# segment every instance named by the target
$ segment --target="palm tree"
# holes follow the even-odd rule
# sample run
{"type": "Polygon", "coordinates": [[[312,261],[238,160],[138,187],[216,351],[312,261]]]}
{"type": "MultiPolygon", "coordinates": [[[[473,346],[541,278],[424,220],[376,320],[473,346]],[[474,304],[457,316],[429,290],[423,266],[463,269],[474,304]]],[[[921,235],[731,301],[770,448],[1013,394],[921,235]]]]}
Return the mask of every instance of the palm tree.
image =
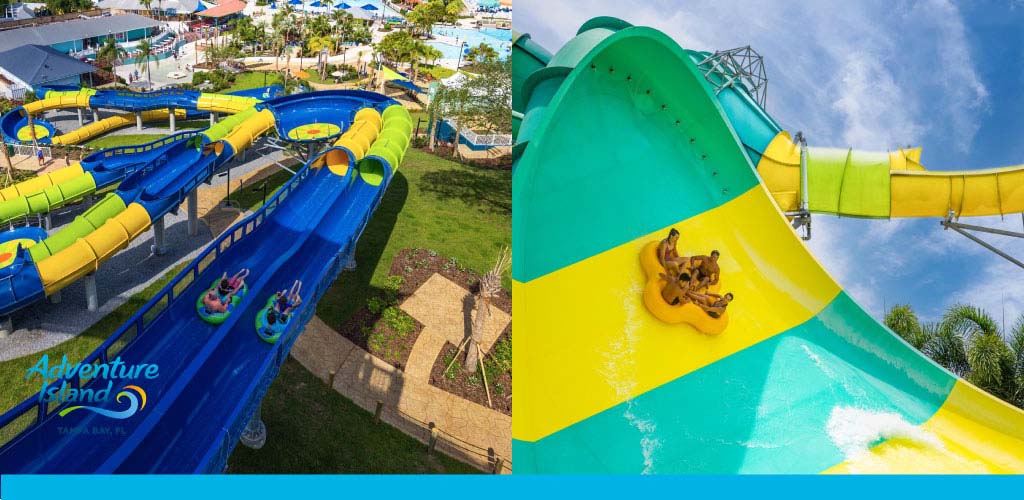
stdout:
{"type": "Polygon", "coordinates": [[[962,377],[993,395],[1018,406],[1024,408],[1024,313],[1019,317],[1005,337],[993,317],[983,310],[970,305],[958,304],[948,308],[939,324],[920,324],[916,315],[907,305],[896,305],[888,311],[884,321],[887,326],[932,359],[958,376],[962,377]]]}
{"type": "Polygon", "coordinates": [[[149,40],[143,40],[138,47],[139,53],[136,57],[135,63],[137,68],[145,64],[145,72],[147,76],[147,80],[152,81],[151,76],[150,61],[155,60],[159,68],[159,59],[156,59],[149,40]]]}
{"type": "Polygon", "coordinates": [[[98,50],[96,54],[97,61],[100,61],[110,67],[114,66],[112,63],[127,53],[121,48],[113,38],[108,37],[103,45],[98,50]]]}
{"type": "Polygon", "coordinates": [[[884,324],[889,328],[914,347],[920,351],[924,351],[926,345],[928,340],[916,314],[908,304],[897,304],[888,311],[884,319],[884,324]]]}
{"type": "Polygon", "coordinates": [[[152,16],[152,6],[153,0],[139,0],[140,5],[146,9],[152,16]]]}
{"type": "Polygon", "coordinates": [[[478,63],[484,63],[493,62],[498,59],[498,53],[492,46],[482,43],[477,46],[470,49],[467,54],[467,59],[478,63]]]}
{"type": "Polygon", "coordinates": [[[986,311],[973,306],[958,304],[947,310],[942,321],[959,336],[966,341],[968,363],[971,367],[967,379],[994,394],[1000,395],[1006,389],[1005,384],[1014,382],[1012,373],[1007,381],[1006,364],[1012,366],[1012,353],[1000,334],[996,321],[986,311]]]}
{"type": "MultiPolygon", "coordinates": [[[[335,31],[335,53],[339,52],[338,38],[340,34],[340,48],[344,47],[345,40],[349,27],[348,25],[352,15],[346,11],[341,9],[332,11],[331,18],[335,23],[334,27],[335,31]]],[[[343,66],[344,64],[344,57],[343,59],[343,66]]]]}
{"type": "Polygon", "coordinates": [[[1017,406],[1024,408],[1024,314],[1021,314],[1010,330],[1008,342],[1014,358],[1014,366],[1016,374],[1016,390],[1013,399],[1017,406]]]}

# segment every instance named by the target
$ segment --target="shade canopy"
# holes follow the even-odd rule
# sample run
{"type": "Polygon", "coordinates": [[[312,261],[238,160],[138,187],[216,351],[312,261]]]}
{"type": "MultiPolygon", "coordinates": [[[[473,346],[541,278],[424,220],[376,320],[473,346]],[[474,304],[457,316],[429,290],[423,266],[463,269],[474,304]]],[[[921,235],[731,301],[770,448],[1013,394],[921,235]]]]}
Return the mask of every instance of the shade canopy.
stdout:
{"type": "Polygon", "coordinates": [[[379,10],[377,7],[372,4],[364,4],[361,8],[368,11],[373,10],[379,10]]]}

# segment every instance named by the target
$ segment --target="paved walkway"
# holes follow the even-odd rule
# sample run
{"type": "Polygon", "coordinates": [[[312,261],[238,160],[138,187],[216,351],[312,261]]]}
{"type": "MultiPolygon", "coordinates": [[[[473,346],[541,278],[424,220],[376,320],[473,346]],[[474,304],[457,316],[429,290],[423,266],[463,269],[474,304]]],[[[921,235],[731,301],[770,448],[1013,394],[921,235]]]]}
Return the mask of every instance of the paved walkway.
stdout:
{"type": "MultiPolygon", "coordinates": [[[[430,439],[426,424],[433,422],[439,431],[438,450],[487,469],[486,449],[491,448],[496,456],[511,462],[511,417],[454,395],[429,384],[430,371],[445,342],[460,343],[466,333],[473,314],[465,298],[469,292],[447,279],[436,274],[400,306],[425,325],[411,354],[406,371],[398,369],[357,346],[315,316],[293,347],[291,355],[315,375],[325,381],[329,381],[331,370],[335,372],[333,388],[369,412],[374,412],[378,401],[383,404],[382,420],[425,443],[430,439]]],[[[487,326],[483,348],[488,350],[510,321],[509,315],[495,308],[487,326]]]]}

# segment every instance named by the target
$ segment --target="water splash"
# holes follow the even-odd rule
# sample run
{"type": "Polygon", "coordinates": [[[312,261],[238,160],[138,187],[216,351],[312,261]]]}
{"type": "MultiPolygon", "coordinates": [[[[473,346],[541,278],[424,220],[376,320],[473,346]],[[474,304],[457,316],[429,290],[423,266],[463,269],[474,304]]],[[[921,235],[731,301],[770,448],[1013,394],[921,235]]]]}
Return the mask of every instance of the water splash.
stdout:
{"type": "Polygon", "coordinates": [[[615,392],[618,398],[626,403],[623,415],[631,425],[641,433],[640,445],[644,466],[642,474],[650,474],[654,472],[655,453],[662,446],[660,441],[656,436],[657,425],[640,410],[631,396],[637,387],[635,349],[639,337],[638,333],[642,324],[642,318],[637,309],[637,298],[642,296],[643,291],[640,280],[635,280],[628,289],[619,294],[622,301],[625,320],[621,335],[611,342],[603,355],[605,362],[601,372],[605,379],[615,392]]]}
{"type": "Polygon", "coordinates": [[[841,450],[848,461],[860,459],[870,452],[872,447],[890,439],[903,439],[935,449],[944,450],[944,445],[937,436],[922,429],[918,426],[910,423],[900,413],[873,411],[850,407],[838,406],[833,408],[826,426],[827,433],[834,444],[841,450]]]}

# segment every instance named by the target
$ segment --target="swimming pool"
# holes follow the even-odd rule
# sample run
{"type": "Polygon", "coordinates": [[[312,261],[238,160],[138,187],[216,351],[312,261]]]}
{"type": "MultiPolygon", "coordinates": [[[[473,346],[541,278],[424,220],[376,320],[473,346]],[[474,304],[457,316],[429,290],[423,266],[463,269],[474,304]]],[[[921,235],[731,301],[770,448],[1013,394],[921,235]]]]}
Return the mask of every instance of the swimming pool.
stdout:
{"type": "MultiPolygon", "coordinates": [[[[503,60],[507,58],[511,48],[511,30],[504,30],[489,28],[479,30],[445,26],[434,26],[432,30],[433,34],[454,38],[461,42],[465,42],[465,51],[482,43],[490,46],[498,52],[499,58],[503,60]]],[[[438,41],[427,42],[428,44],[440,50],[443,55],[443,59],[455,61],[459,59],[459,47],[438,41]]]]}

